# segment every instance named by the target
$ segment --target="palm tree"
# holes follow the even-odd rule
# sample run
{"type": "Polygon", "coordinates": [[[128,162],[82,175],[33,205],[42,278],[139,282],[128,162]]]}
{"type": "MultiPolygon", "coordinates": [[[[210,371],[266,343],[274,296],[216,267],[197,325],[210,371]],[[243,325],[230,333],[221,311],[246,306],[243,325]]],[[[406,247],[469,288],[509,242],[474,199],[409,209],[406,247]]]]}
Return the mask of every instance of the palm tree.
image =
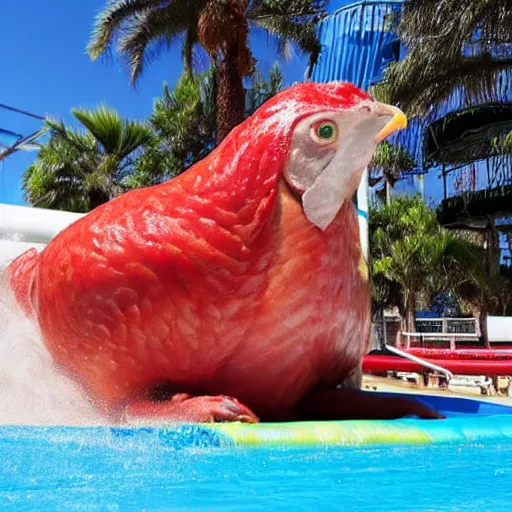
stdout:
{"type": "Polygon", "coordinates": [[[486,268],[486,253],[483,242],[485,238],[481,234],[465,231],[449,231],[439,225],[435,213],[418,197],[398,197],[392,203],[370,209],[369,221],[372,268],[372,297],[374,314],[378,315],[383,309],[397,307],[403,320],[401,329],[415,332],[415,310],[418,304],[429,305],[434,297],[440,293],[447,293],[457,301],[462,311],[469,312],[478,320],[482,342],[488,346],[487,320],[488,314],[502,314],[509,310],[512,297],[512,273],[503,266],[498,274],[491,276],[486,268]]]}
{"type": "Polygon", "coordinates": [[[402,174],[412,170],[417,167],[416,161],[411,155],[403,146],[397,144],[393,144],[385,140],[378,144],[368,169],[369,173],[369,184],[371,188],[381,184],[383,185],[377,193],[388,205],[391,199],[390,190],[396,183],[400,179],[402,174]]]}
{"type": "Polygon", "coordinates": [[[392,203],[370,209],[369,222],[374,304],[383,307],[397,306],[403,319],[403,330],[415,333],[415,309],[420,302],[427,303],[432,295],[447,288],[447,281],[453,278],[451,269],[455,266],[462,266],[453,245],[454,235],[440,226],[434,210],[430,209],[419,196],[411,197],[397,197],[392,203]]]}
{"type": "Polygon", "coordinates": [[[155,100],[149,122],[155,135],[150,144],[146,145],[143,152],[134,162],[134,172],[124,181],[129,188],[136,188],[153,185],[172,178],[206,156],[215,146],[215,82],[213,74],[209,71],[200,75],[196,78],[184,73],[172,91],[164,84],[163,95],[155,100]]]}
{"type": "Polygon", "coordinates": [[[87,212],[126,190],[124,181],[133,169],[134,160],[144,145],[150,143],[154,136],[152,129],[144,123],[131,120],[124,120],[112,109],[103,106],[93,110],[73,109],[72,114],[86,130],[76,131],[60,121],[47,119],[46,128],[50,134],[48,143],[42,147],[36,160],[24,173],[22,185],[26,200],[29,204],[46,208],[80,212],[87,212]]]}
{"type": "Polygon", "coordinates": [[[410,116],[423,115],[442,104],[455,89],[463,89],[468,106],[486,101],[502,101],[496,88],[497,81],[512,80],[512,56],[510,52],[512,41],[512,3],[508,0],[446,0],[440,1],[408,0],[404,5],[397,27],[398,36],[409,52],[403,60],[390,66],[385,76],[385,80],[375,88],[375,93],[382,99],[399,104],[410,116]]]}
{"type": "Polygon", "coordinates": [[[447,287],[457,298],[463,309],[469,311],[478,320],[482,341],[489,348],[489,341],[487,329],[487,321],[488,315],[494,314],[506,316],[512,300],[512,274],[503,264],[496,273],[489,273],[486,250],[484,244],[486,237],[479,233],[470,232],[461,230],[456,232],[446,249],[446,260],[451,259],[450,272],[450,277],[447,281],[447,287]]]}
{"type": "Polygon", "coordinates": [[[88,53],[93,60],[108,52],[117,39],[117,51],[127,63],[131,74],[131,81],[134,86],[147,65],[161,52],[180,39],[185,69],[192,74],[194,49],[197,45],[201,45],[210,57],[217,77],[217,142],[223,139],[231,129],[243,120],[245,107],[243,79],[254,72],[255,62],[248,42],[250,26],[259,27],[274,37],[279,51],[285,55],[290,51],[290,42],[296,42],[300,50],[310,55],[314,62],[321,48],[315,32],[316,22],[323,13],[326,0],[239,0],[114,0],[98,15],[88,47],[88,53]]]}
{"type": "MultiPolygon", "coordinates": [[[[413,130],[402,134],[402,139],[417,155],[423,151],[424,165],[443,164],[449,167],[489,158],[498,168],[507,167],[507,160],[512,152],[512,119],[507,104],[511,101],[509,92],[512,79],[512,3],[508,0],[439,0],[433,1],[409,0],[404,2],[401,14],[396,24],[398,36],[407,49],[406,57],[386,70],[384,80],[374,88],[373,92],[379,99],[398,104],[411,118],[416,116],[425,129],[422,138],[413,130]],[[443,113],[448,107],[452,109],[457,104],[457,111],[443,113]]],[[[467,280],[460,276],[459,299],[469,304],[480,320],[482,335],[486,339],[486,315],[497,301],[500,285],[498,236],[492,209],[489,210],[487,230],[487,258],[476,258],[475,268],[465,265],[467,280]]],[[[460,203],[460,198],[449,198],[439,210],[441,214],[453,204],[460,203]]],[[[464,202],[476,197],[479,192],[463,198],[464,202]]],[[[508,294],[501,292],[502,298],[508,294]]]]}

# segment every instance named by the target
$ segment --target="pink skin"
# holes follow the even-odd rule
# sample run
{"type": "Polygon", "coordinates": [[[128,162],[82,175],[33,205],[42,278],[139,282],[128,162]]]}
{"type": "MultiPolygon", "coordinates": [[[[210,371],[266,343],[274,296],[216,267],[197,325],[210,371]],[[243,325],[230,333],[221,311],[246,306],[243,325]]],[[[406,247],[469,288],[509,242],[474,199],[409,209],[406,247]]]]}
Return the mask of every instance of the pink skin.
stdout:
{"type": "Polygon", "coordinates": [[[39,255],[32,251],[20,256],[10,267],[11,282],[18,301],[37,322],[54,362],[83,385],[99,408],[115,422],[160,421],[276,421],[306,419],[388,418],[414,414],[428,419],[441,416],[417,402],[335,387],[360,365],[367,348],[370,325],[370,299],[368,281],[362,269],[357,217],[351,198],[375,146],[377,135],[397,110],[377,103],[350,84],[306,84],[297,85],[269,100],[257,113],[237,128],[208,157],[168,183],[127,193],[101,206],[59,234],[39,255]],[[339,127],[332,140],[321,140],[315,131],[326,119],[339,127]]]}

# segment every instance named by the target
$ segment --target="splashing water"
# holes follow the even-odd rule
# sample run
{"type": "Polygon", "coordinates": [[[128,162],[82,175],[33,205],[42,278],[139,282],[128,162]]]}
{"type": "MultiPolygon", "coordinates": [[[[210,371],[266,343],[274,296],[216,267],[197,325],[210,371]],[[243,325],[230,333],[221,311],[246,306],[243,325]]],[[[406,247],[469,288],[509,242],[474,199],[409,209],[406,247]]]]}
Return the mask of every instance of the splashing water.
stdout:
{"type": "Polygon", "coordinates": [[[5,272],[0,272],[0,425],[82,425],[101,424],[106,422],[95,409],[82,389],[73,381],[65,376],[53,365],[51,357],[45,347],[35,324],[25,317],[14,302],[11,289],[7,282],[5,272]]]}

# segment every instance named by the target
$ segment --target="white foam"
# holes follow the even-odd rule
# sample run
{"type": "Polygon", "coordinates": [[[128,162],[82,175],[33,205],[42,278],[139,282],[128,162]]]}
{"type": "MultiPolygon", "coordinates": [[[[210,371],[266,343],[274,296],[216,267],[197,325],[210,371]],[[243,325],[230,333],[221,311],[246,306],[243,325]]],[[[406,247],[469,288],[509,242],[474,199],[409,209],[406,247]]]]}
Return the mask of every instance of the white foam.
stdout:
{"type": "Polygon", "coordinates": [[[42,341],[37,328],[30,320],[25,317],[14,303],[11,291],[0,271],[0,424],[21,425],[88,425],[106,423],[88,400],[87,396],[77,384],[65,376],[52,364],[52,360],[42,341]]]}

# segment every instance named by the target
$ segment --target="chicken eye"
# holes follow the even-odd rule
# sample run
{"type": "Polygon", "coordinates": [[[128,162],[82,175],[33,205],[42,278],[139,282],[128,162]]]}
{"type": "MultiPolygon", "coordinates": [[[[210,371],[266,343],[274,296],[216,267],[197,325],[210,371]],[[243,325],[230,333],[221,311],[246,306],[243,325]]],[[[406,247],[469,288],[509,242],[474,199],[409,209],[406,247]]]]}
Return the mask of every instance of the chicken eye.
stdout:
{"type": "Polygon", "coordinates": [[[337,135],[337,127],[335,123],[328,121],[322,121],[314,126],[313,129],[314,138],[320,143],[324,144],[332,142],[336,139],[337,135]]]}

